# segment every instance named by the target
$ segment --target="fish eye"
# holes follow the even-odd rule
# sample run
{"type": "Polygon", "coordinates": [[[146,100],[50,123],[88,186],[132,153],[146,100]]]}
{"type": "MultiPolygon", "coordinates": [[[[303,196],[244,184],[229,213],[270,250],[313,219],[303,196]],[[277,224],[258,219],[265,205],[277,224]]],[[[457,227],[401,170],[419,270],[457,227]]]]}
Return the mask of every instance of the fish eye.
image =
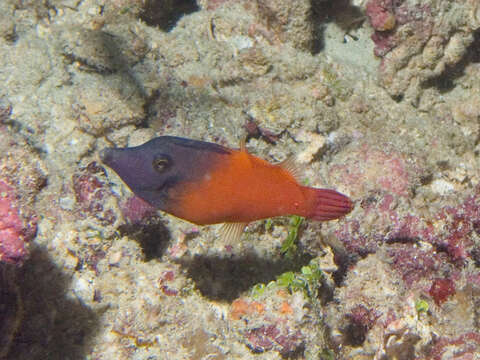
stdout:
{"type": "Polygon", "coordinates": [[[171,161],[169,157],[165,155],[158,155],[160,156],[156,156],[153,160],[152,165],[155,170],[160,173],[164,172],[170,165],[171,163],[171,161]]]}

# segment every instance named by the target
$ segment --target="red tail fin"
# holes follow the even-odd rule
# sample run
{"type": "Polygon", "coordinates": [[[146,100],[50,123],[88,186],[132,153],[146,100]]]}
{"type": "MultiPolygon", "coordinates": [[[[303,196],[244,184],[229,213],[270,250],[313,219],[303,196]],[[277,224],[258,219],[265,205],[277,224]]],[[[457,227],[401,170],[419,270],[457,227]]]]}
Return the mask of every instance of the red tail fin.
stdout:
{"type": "Polygon", "coordinates": [[[324,221],[337,219],[349,213],[353,207],[352,201],[346,196],[336,191],[328,189],[321,189],[309,188],[309,194],[312,198],[311,212],[308,218],[319,221],[324,221]]]}

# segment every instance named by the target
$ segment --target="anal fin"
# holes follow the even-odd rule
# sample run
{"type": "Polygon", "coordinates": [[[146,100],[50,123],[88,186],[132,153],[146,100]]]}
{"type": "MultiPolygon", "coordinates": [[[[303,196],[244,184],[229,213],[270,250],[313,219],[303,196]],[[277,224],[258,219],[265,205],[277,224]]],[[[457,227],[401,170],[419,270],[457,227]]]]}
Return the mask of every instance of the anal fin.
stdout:
{"type": "Polygon", "coordinates": [[[244,152],[248,152],[246,148],[247,137],[246,135],[244,136],[240,139],[239,147],[240,151],[244,152]]]}
{"type": "Polygon", "coordinates": [[[242,235],[247,224],[248,223],[224,223],[220,229],[220,234],[223,239],[228,243],[232,243],[237,242],[240,240],[241,236],[242,235]]]}

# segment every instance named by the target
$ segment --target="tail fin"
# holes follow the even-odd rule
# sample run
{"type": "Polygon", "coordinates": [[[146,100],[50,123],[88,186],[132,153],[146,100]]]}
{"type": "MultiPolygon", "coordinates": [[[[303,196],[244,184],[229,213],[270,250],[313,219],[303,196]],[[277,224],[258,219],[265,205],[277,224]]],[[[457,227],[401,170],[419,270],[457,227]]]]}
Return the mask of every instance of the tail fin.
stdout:
{"type": "Polygon", "coordinates": [[[309,192],[311,193],[312,201],[311,212],[308,218],[319,221],[324,221],[337,219],[349,213],[353,209],[353,204],[350,198],[336,191],[328,189],[321,189],[309,188],[309,192]]]}

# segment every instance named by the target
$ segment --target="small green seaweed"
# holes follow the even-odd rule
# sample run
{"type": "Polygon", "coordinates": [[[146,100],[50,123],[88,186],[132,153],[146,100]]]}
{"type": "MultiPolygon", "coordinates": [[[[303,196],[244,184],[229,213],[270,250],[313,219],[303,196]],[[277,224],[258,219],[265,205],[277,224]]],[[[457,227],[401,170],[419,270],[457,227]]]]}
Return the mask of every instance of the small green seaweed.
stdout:
{"type": "Polygon", "coordinates": [[[319,355],[319,359],[322,360],[335,360],[335,355],[333,351],[329,349],[323,349],[321,353],[319,355]]]}
{"type": "Polygon", "coordinates": [[[417,312],[417,314],[419,314],[423,312],[425,313],[428,312],[429,308],[429,304],[424,300],[420,299],[415,303],[415,307],[417,312]]]}
{"type": "Polygon", "coordinates": [[[295,279],[295,273],[291,271],[289,271],[277,276],[276,281],[277,285],[281,287],[284,287],[289,288],[293,286],[295,279]]]}
{"type": "Polygon", "coordinates": [[[271,219],[267,219],[265,222],[265,229],[267,232],[270,231],[270,230],[272,226],[272,221],[271,219]]]}
{"type": "Polygon", "coordinates": [[[262,296],[265,292],[267,289],[271,289],[277,285],[275,281],[271,281],[266,285],[263,283],[259,283],[254,285],[251,289],[251,296],[254,298],[258,298],[262,296]]]}
{"type": "Polygon", "coordinates": [[[284,242],[283,242],[280,250],[282,254],[292,257],[295,252],[297,247],[296,242],[298,235],[299,229],[305,218],[295,215],[290,218],[290,221],[288,235],[284,242]]]}
{"type": "Polygon", "coordinates": [[[252,297],[257,298],[264,294],[266,288],[265,284],[261,283],[258,283],[252,287],[251,292],[252,297]]]}
{"type": "Polygon", "coordinates": [[[256,298],[262,296],[266,290],[275,287],[286,288],[290,292],[303,291],[308,296],[313,298],[317,296],[318,290],[320,288],[324,274],[317,264],[313,260],[307,265],[302,267],[300,272],[288,271],[277,276],[275,281],[271,281],[266,285],[262,283],[254,285],[251,289],[251,295],[256,298]]]}
{"type": "Polygon", "coordinates": [[[323,273],[316,263],[312,262],[308,265],[302,267],[300,273],[295,273],[290,271],[282,274],[278,276],[276,282],[277,286],[287,288],[290,292],[300,291],[304,291],[307,295],[312,297],[316,295],[320,283],[323,278],[323,273]]]}
{"type": "Polygon", "coordinates": [[[313,297],[317,297],[318,290],[320,287],[324,276],[323,272],[315,261],[311,261],[309,265],[302,267],[301,271],[301,275],[299,278],[300,281],[302,281],[304,290],[309,296],[313,297]]]}

